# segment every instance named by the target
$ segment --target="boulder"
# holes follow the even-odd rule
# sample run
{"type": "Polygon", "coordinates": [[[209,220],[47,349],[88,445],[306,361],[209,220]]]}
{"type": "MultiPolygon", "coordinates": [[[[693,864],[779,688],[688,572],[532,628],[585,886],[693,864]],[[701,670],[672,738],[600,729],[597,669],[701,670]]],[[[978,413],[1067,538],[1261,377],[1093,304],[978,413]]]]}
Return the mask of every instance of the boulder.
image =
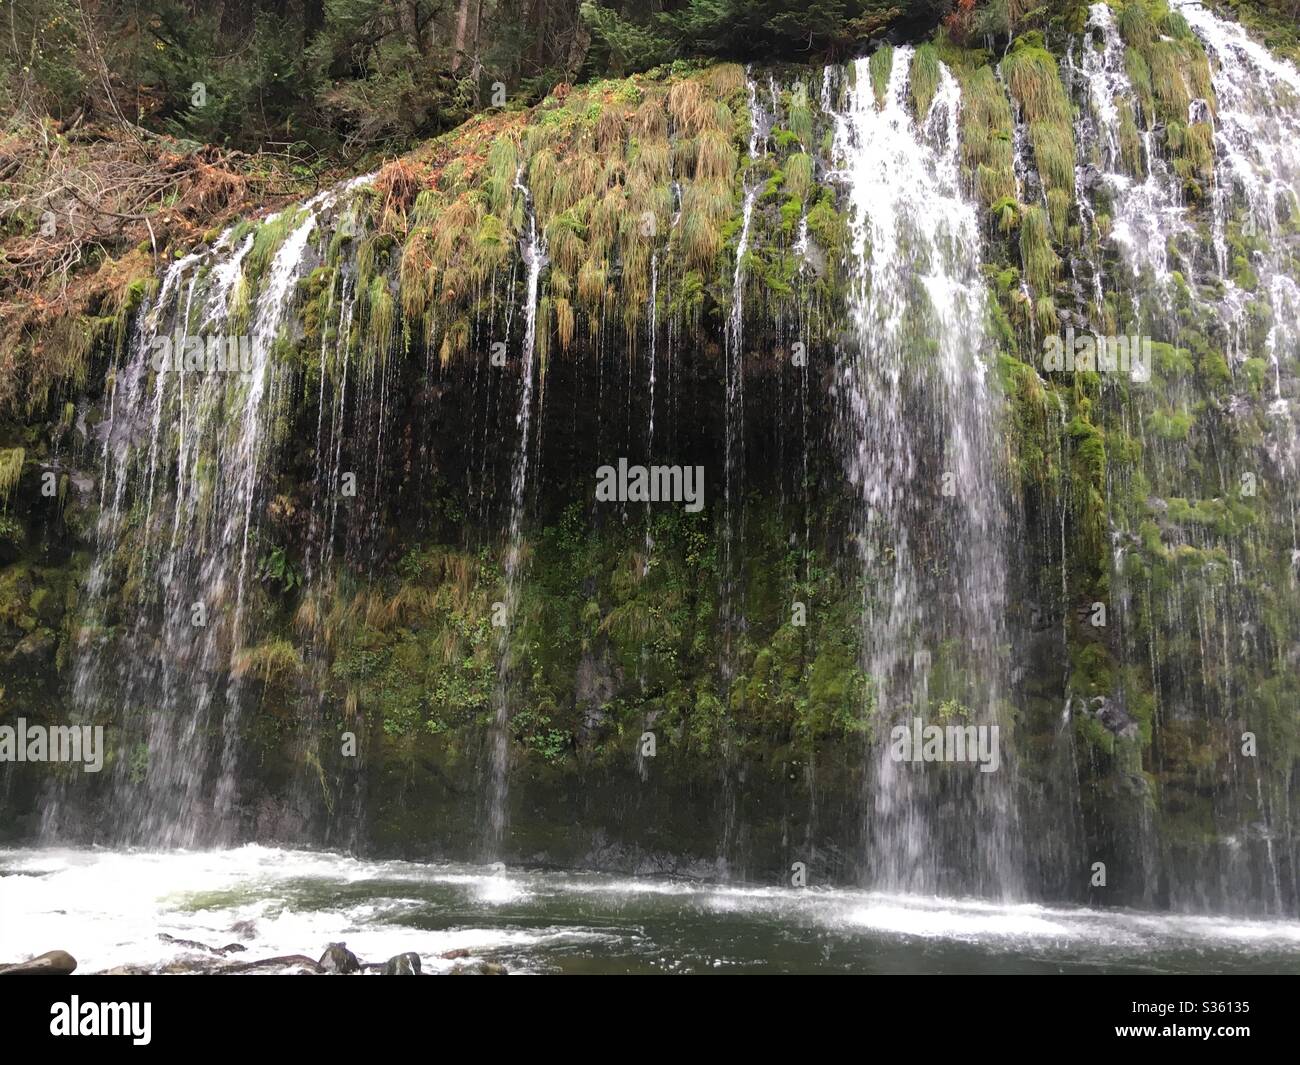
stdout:
{"type": "Polygon", "coordinates": [[[319,966],[324,972],[334,974],[351,974],[359,971],[361,967],[357,957],[346,949],[345,943],[330,943],[319,961],[319,966]]]}
{"type": "Polygon", "coordinates": [[[65,951],[54,950],[35,957],[27,961],[0,966],[0,975],[69,975],[77,968],[77,961],[65,951]]]}
{"type": "Polygon", "coordinates": [[[391,957],[383,967],[383,975],[421,975],[421,963],[419,955],[413,952],[408,952],[391,957]]]}

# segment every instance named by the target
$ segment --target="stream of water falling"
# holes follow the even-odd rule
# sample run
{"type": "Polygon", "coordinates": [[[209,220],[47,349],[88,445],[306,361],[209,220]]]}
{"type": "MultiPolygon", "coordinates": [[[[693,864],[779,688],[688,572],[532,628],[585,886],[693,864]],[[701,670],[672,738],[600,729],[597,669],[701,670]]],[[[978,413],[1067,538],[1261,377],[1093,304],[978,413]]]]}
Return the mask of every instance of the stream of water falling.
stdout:
{"type": "MultiPolygon", "coordinates": [[[[185,256],[166,269],[156,296],[141,310],[126,354],[112,375],[107,419],[102,426],[101,507],[72,684],[74,703],[89,718],[105,700],[140,722],[140,745],[117,758],[113,779],[116,835],[129,842],[182,847],[230,841],[237,790],[239,721],[242,704],[239,661],[245,642],[245,593],[255,571],[256,503],[271,446],[269,427],[280,398],[284,374],[273,358],[273,344],[293,313],[297,281],[319,253],[311,238],[337,199],[370,180],[368,175],[317,195],[283,218],[273,215],[262,224],[285,224],[287,231],[266,268],[251,308],[247,337],[235,336],[231,305],[247,283],[243,272],[255,238],[223,234],[210,250],[185,256]],[[179,353],[190,344],[219,344],[224,355],[242,354],[233,370],[158,370],[153,364],[164,339],[179,353]],[[108,615],[112,581],[125,580],[125,618],[108,615]],[[111,631],[118,628],[130,649],[126,655],[112,649],[111,631]]],[[[51,795],[42,829],[47,840],[62,835],[59,797],[51,795]]]]}
{"type": "Polygon", "coordinates": [[[1225,280],[1224,313],[1236,338],[1246,334],[1255,293],[1244,291],[1232,281],[1225,234],[1230,219],[1239,218],[1246,237],[1262,239],[1264,246],[1253,253],[1250,264],[1259,281],[1256,292],[1264,294],[1272,308],[1266,347],[1272,370],[1273,460],[1292,486],[1300,479],[1300,398],[1283,378],[1300,354],[1300,286],[1292,271],[1295,242],[1287,230],[1300,218],[1300,70],[1252,40],[1241,26],[1222,19],[1197,4],[1178,7],[1210,55],[1217,107],[1215,112],[1216,184],[1213,197],[1215,241],[1220,273],[1225,280]]]}
{"type": "Polygon", "coordinates": [[[999,724],[1007,674],[1004,628],[1007,532],[994,436],[997,396],[986,380],[979,228],[975,207],[961,188],[958,154],[960,88],[945,66],[929,111],[918,123],[910,113],[907,87],[912,48],[896,48],[883,102],[876,104],[867,59],[859,60],[842,109],[835,112],[835,149],[852,219],[851,306],[857,348],[841,360],[838,388],[845,413],[845,458],[848,476],[860,499],[857,537],[864,580],[863,631],[865,673],[874,680],[874,761],[867,828],[873,884],[890,891],[973,891],[1005,898],[1019,891],[1018,828],[1010,762],[985,775],[972,765],[904,764],[891,757],[890,729],[919,717],[932,724],[948,713],[980,727],[999,724]],[[943,691],[931,691],[932,670],[940,667],[948,678],[943,691]]]}
{"type": "Polygon", "coordinates": [[[521,252],[527,272],[525,286],[524,325],[520,366],[520,392],[515,420],[518,436],[511,476],[510,508],[504,562],[505,598],[503,602],[505,625],[501,627],[498,640],[498,671],[494,697],[495,713],[488,815],[487,851],[490,857],[496,857],[505,838],[509,781],[509,745],[511,649],[511,636],[519,624],[518,612],[523,566],[523,521],[529,470],[536,348],[536,316],[541,272],[547,261],[545,242],[538,229],[530,192],[522,182],[522,168],[514,186],[524,199],[528,230],[521,244],[521,252]]]}
{"type": "MultiPolygon", "coordinates": [[[[1079,146],[1081,165],[1098,164],[1112,201],[1113,237],[1125,270],[1107,285],[1131,292],[1142,316],[1135,330],[1178,345],[1186,344],[1174,307],[1184,299],[1201,322],[1218,323],[1220,340],[1233,376],[1226,405],[1236,419],[1248,419],[1261,401],[1247,384],[1244,361],[1261,353],[1249,339],[1261,310],[1270,322],[1264,351],[1273,366],[1264,447],[1295,530],[1297,459],[1295,364],[1300,295],[1288,266],[1295,247],[1285,228],[1300,212],[1300,72],[1250,39],[1243,29],[1196,4],[1175,5],[1204,46],[1210,60],[1214,100],[1193,100],[1186,120],[1210,122],[1214,127],[1215,171],[1207,192],[1213,247],[1204,246],[1151,115],[1136,114],[1142,137],[1144,173],[1134,174],[1121,153],[1121,109],[1137,100],[1124,65],[1124,45],[1109,6],[1099,3],[1089,8],[1086,39],[1074,74],[1081,105],[1079,146]],[[1230,226],[1254,244],[1247,257],[1234,264],[1229,253],[1230,226]],[[1258,282],[1243,288],[1233,277],[1246,264],[1258,282]]],[[[1130,588],[1125,555],[1134,548],[1133,530],[1113,529],[1112,602],[1118,645],[1130,663],[1147,670],[1160,714],[1183,715],[1187,705],[1199,705],[1207,719],[1239,715],[1235,663],[1267,653],[1254,636],[1250,586],[1242,581],[1252,550],[1240,537],[1216,537],[1199,528],[1171,524],[1160,534],[1173,549],[1218,550],[1226,556],[1222,580],[1184,580],[1130,588]],[[1155,632],[1146,647],[1129,636],[1132,611],[1152,612],[1153,598],[1178,632],[1192,633],[1201,652],[1190,666],[1160,660],[1156,645],[1166,634],[1155,632]]],[[[1285,799],[1277,801],[1263,788],[1256,760],[1232,755],[1229,784],[1215,789],[1214,816],[1228,842],[1214,889],[1222,897],[1251,894],[1276,911],[1283,907],[1274,838],[1290,838],[1285,799]],[[1264,839],[1265,869],[1252,871],[1241,840],[1244,832],[1264,839]]],[[[1176,379],[1154,392],[1139,389],[1132,397],[1140,424],[1130,427],[1145,436],[1143,471],[1154,495],[1216,498],[1235,490],[1240,469],[1207,468],[1198,481],[1188,477],[1186,444],[1152,439],[1148,426],[1152,412],[1174,411],[1190,419],[1201,417],[1194,393],[1176,379]]],[[[1140,857],[1153,862],[1160,847],[1144,810],[1140,857]]]]}

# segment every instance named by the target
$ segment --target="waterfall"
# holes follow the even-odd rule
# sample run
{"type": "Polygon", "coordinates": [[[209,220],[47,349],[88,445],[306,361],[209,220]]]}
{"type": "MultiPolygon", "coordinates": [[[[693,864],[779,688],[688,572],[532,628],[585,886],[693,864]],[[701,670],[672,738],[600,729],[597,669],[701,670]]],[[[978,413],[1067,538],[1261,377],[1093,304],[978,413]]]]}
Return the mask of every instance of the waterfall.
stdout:
{"type": "MultiPolygon", "coordinates": [[[[724,463],[724,499],[721,562],[721,636],[719,665],[724,703],[730,706],[732,681],[735,677],[738,635],[745,627],[743,606],[744,582],[741,574],[744,538],[745,430],[745,401],[744,380],[746,369],[744,354],[745,290],[745,259],[749,250],[755,207],[763,185],[744,168],[741,226],[734,257],[730,307],[725,330],[724,463]]],[[[737,825],[735,784],[731,772],[733,736],[723,738],[726,762],[723,771],[723,828],[720,854],[725,862],[734,849],[737,825]]],[[[758,158],[767,134],[769,121],[759,102],[757,88],[747,68],[745,78],[751,126],[747,158],[751,166],[758,158]]]]}
{"type": "MultiPolygon", "coordinates": [[[[1110,192],[1113,209],[1111,235],[1135,277],[1147,270],[1161,286],[1168,283],[1174,268],[1190,272],[1186,262],[1170,263],[1169,248],[1193,232],[1177,174],[1156,144],[1155,116],[1143,114],[1126,68],[1125,47],[1109,5],[1096,2],[1089,7],[1084,38],[1079,49],[1080,58],[1072,73],[1085,92],[1075,133],[1083,166],[1098,168],[1102,181],[1110,192]],[[1128,109],[1141,143],[1141,160],[1124,158],[1123,109],[1128,109]]],[[[1092,213],[1083,192],[1090,182],[1078,182],[1080,207],[1088,214],[1092,213]]]]}
{"type": "MultiPolygon", "coordinates": [[[[1290,525],[1290,590],[1295,603],[1300,505],[1300,386],[1297,382],[1297,360],[1300,356],[1300,288],[1294,271],[1299,242],[1294,230],[1300,214],[1300,71],[1251,39],[1242,27],[1190,3],[1178,7],[1209,55],[1217,106],[1213,116],[1216,163],[1212,205],[1215,242],[1224,291],[1219,309],[1234,375],[1234,408],[1240,412],[1261,404],[1263,476],[1272,479],[1274,521],[1290,525]],[[1244,374],[1250,356],[1268,361],[1269,385],[1257,399],[1248,394],[1244,374]],[[1241,251],[1230,263],[1229,235],[1235,228],[1241,251]],[[1262,310],[1266,315],[1267,331],[1261,345],[1255,337],[1262,310]]],[[[1293,897],[1298,874],[1286,783],[1264,786],[1256,759],[1234,759],[1235,804],[1244,814],[1230,807],[1226,817],[1235,816],[1240,837],[1262,842],[1261,869],[1251,870],[1249,861],[1232,863],[1221,879],[1220,896],[1246,895],[1264,899],[1271,912],[1285,909],[1279,863],[1284,862],[1293,897]],[[1287,841],[1280,856],[1275,840],[1287,841]]],[[[1221,641],[1225,672],[1239,655],[1287,671],[1255,636],[1253,623],[1231,648],[1226,628],[1221,641]]],[[[1234,547],[1231,561],[1234,586],[1243,568],[1234,547]]],[[[1226,614],[1226,603],[1210,616],[1226,614]]]]}
{"type": "MultiPolygon", "coordinates": [[[[240,336],[234,305],[248,301],[248,263],[256,238],[224,233],[209,250],[180,258],[165,271],[156,297],[140,311],[125,358],[113,373],[101,458],[101,508],[72,683],[74,703],[88,716],[103,702],[124,706],[126,720],[139,722],[139,744],[119,753],[112,782],[116,835],[133,842],[190,846],[233,839],[243,702],[240,661],[246,644],[246,591],[255,577],[258,504],[272,445],[270,425],[282,397],[284,370],[274,359],[274,343],[293,313],[297,281],[317,253],[311,238],[338,197],[368,181],[363,177],[309,199],[301,207],[263,221],[266,230],[283,227],[284,234],[264,272],[251,306],[248,333],[240,336]],[[121,595],[126,609],[118,616],[108,604],[121,595]],[[111,640],[116,630],[125,642],[127,654],[111,640]]],[[[60,835],[67,827],[51,823],[47,834],[60,835]]]]}
{"type": "Polygon", "coordinates": [[[514,187],[523,196],[529,233],[521,243],[521,253],[527,272],[526,279],[519,397],[515,420],[518,436],[511,476],[506,551],[504,561],[505,597],[502,605],[505,622],[498,637],[498,670],[494,698],[494,726],[489,797],[487,851],[495,858],[505,838],[509,781],[509,749],[511,637],[517,626],[523,565],[523,521],[529,470],[536,345],[536,317],[541,272],[547,261],[545,243],[538,229],[530,192],[522,182],[522,167],[514,187]]]}
{"type": "MultiPolygon", "coordinates": [[[[1158,836],[1150,803],[1134,800],[1130,855],[1148,896],[1162,873],[1174,904],[1204,906],[1250,897],[1275,910],[1284,905],[1279,849],[1273,841],[1289,834],[1285,794],[1263,785],[1260,759],[1239,756],[1239,744],[1216,745],[1215,731],[1257,728],[1261,704],[1246,678],[1277,672],[1280,662],[1259,620],[1271,609],[1258,590],[1271,580],[1260,544],[1202,521],[1165,517],[1186,498],[1208,507],[1241,503],[1288,511],[1294,549],[1297,448],[1294,372],[1300,292],[1292,275],[1295,240],[1287,230],[1300,209],[1300,72],[1250,39],[1244,30],[1196,4],[1175,5],[1210,59],[1212,99],[1191,99],[1185,122],[1212,126],[1214,158],[1203,193],[1187,196],[1172,163],[1174,145],[1155,129],[1154,116],[1136,113],[1142,159],[1138,174],[1123,150],[1123,113],[1137,98],[1125,64],[1125,47],[1107,4],[1090,7],[1085,40],[1074,75],[1080,104],[1080,168],[1097,167],[1113,224],[1111,235],[1125,269],[1107,285],[1131,300],[1140,322],[1120,330],[1152,334],[1189,361],[1224,355],[1224,395],[1205,404],[1186,370],[1157,368],[1157,386],[1108,393],[1109,418],[1143,439],[1143,452],[1131,471],[1121,462],[1108,478],[1111,527],[1110,597],[1118,657],[1127,665],[1112,694],[1124,706],[1143,693],[1130,679],[1144,672],[1157,719],[1176,722],[1218,754],[1215,773],[1228,779],[1205,804],[1220,839],[1214,846],[1177,853],[1167,824],[1158,836]],[[1176,579],[1143,575],[1153,548],[1143,545],[1139,520],[1113,504],[1132,490],[1141,476],[1157,556],[1186,558],[1176,579]],[[1270,478],[1274,500],[1241,500],[1242,476],[1270,478]],[[1193,428],[1169,439],[1159,430],[1172,416],[1193,428]],[[1238,425],[1259,436],[1261,455],[1242,438],[1238,425]],[[1261,389],[1250,378],[1266,363],[1269,386],[1261,389]]],[[[1139,793],[1148,792],[1142,768],[1159,780],[1164,754],[1155,746],[1141,765],[1136,749],[1128,754],[1139,793]]]]}
{"type": "Polygon", "coordinates": [[[1300,481],[1300,442],[1293,393],[1284,387],[1283,375],[1300,355],[1300,284],[1293,275],[1290,257],[1296,243],[1287,230],[1300,215],[1300,71],[1252,40],[1241,26],[1225,21],[1197,4],[1178,7],[1204,45],[1212,61],[1213,84],[1218,106],[1215,117],[1216,186],[1212,197],[1216,251],[1227,291],[1224,297],[1225,315],[1238,337],[1249,329],[1249,314],[1257,297],[1232,281],[1225,234],[1229,223],[1237,220],[1246,239],[1263,241],[1248,263],[1258,278],[1258,287],[1272,311],[1265,347],[1273,380],[1271,413],[1275,421],[1272,457],[1290,482],[1300,481]]]}
{"type": "MultiPolygon", "coordinates": [[[[723,534],[723,647],[722,664],[724,684],[729,683],[734,667],[734,647],[735,631],[738,625],[736,600],[740,595],[735,553],[743,544],[743,494],[745,450],[744,418],[745,414],[744,377],[745,257],[749,249],[754,210],[762,185],[746,173],[741,214],[741,227],[736,249],[731,288],[731,303],[726,329],[724,525],[723,534]]],[[[765,137],[765,117],[758,102],[757,88],[747,71],[746,80],[751,126],[747,158],[753,162],[765,137]]]]}
{"type": "Polygon", "coordinates": [[[877,107],[867,60],[858,60],[844,110],[835,113],[837,177],[847,187],[852,233],[850,308],[857,346],[841,360],[837,388],[845,411],[844,448],[848,476],[858,499],[857,543],[864,580],[863,633],[865,671],[874,683],[874,763],[869,808],[870,867],[876,885],[892,890],[1016,893],[1019,865],[1015,855],[1017,826],[1009,761],[987,775],[972,765],[903,764],[891,756],[890,728],[921,718],[928,724],[998,725],[1007,669],[1003,644],[1007,532],[994,439],[999,399],[986,377],[979,225],[974,205],[961,188],[958,160],[959,85],[945,66],[929,111],[916,122],[907,109],[907,84],[912,48],[896,49],[883,101],[877,107]]]}

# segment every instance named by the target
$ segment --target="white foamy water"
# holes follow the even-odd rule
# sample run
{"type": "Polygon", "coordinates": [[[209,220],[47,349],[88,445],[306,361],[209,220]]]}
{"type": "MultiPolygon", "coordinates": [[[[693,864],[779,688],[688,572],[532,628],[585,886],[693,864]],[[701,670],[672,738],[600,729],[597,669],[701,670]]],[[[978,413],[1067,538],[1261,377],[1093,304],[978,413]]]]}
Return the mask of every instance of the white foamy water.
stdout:
{"type": "Polygon", "coordinates": [[[336,854],[250,846],[224,851],[131,852],[65,849],[0,851],[0,961],[20,960],[54,948],[70,951],[85,974],[125,965],[155,967],[208,955],[159,938],[160,934],[220,947],[236,941],[246,949],[227,958],[234,963],[298,953],[318,958],[329,942],[342,941],[365,962],[380,962],[409,950],[420,955],[425,972],[442,972],[483,959],[503,959],[511,971],[613,971],[735,968],[808,971],[820,958],[835,957],[834,969],[896,971],[937,950],[973,969],[1014,967],[1021,964],[1208,970],[1270,961],[1272,969],[1300,969],[1300,922],[1111,911],[829,889],[797,889],[438,864],[363,860],[336,854]],[[443,958],[450,951],[469,951],[469,958],[443,958]]]}

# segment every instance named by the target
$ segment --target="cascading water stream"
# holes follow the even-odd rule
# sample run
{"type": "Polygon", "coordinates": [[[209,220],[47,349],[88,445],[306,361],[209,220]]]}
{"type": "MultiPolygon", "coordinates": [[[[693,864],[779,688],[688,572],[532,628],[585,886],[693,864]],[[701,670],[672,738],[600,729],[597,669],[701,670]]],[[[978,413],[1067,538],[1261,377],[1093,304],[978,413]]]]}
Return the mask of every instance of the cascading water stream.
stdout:
{"type": "Polygon", "coordinates": [[[245,592],[254,575],[257,499],[270,445],[267,428],[279,400],[280,371],[271,357],[275,340],[291,315],[297,281],[314,249],[310,240],[326,210],[345,192],[368,180],[363,178],[315,196],[288,218],[273,216],[262,224],[287,227],[258,289],[248,335],[237,335],[230,311],[242,289],[253,237],[222,236],[208,253],[185,256],[166,270],[156,298],[141,312],[113,392],[104,433],[102,493],[96,555],[86,587],[85,621],[74,667],[73,693],[77,706],[89,716],[104,700],[119,701],[141,720],[140,744],[118,758],[113,783],[118,835],[131,842],[188,846],[232,839],[242,704],[240,661],[245,642],[245,592]],[[135,616],[120,622],[108,615],[109,585],[123,569],[135,616]],[[119,626],[134,651],[124,657],[110,653],[101,632],[119,626]],[[218,352],[224,363],[208,362],[218,352]]]}
{"type": "MultiPolygon", "coordinates": [[[[1075,78],[1081,100],[1079,163],[1100,168],[1113,218],[1112,237],[1126,271],[1105,280],[1131,297],[1140,321],[1120,330],[1149,334],[1176,347],[1190,346],[1184,330],[1210,328],[1232,374],[1224,404],[1234,418],[1268,425],[1263,442],[1284,500],[1294,500],[1297,458],[1293,372],[1300,294],[1288,267],[1294,244],[1285,229],[1300,205],[1300,73],[1251,40],[1243,29],[1196,4],[1175,5],[1209,56],[1213,100],[1192,100],[1185,121],[1213,126],[1214,172],[1201,205],[1187,202],[1172,163],[1169,134],[1158,136],[1153,116],[1136,111],[1142,146],[1141,172],[1123,155],[1123,111],[1137,100],[1126,66],[1124,44],[1109,6],[1095,3],[1089,10],[1087,32],[1075,78]],[[1259,396],[1248,380],[1247,361],[1262,355],[1272,364],[1272,397],[1259,396]],[[1197,216],[1208,213],[1211,242],[1197,235],[1197,216]],[[1262,346],[1255,328],[1262,307],[1270,325],[1262,346]]],[[[1253,661],[1262,669],[1270,653],[1258,638],[1255,595],[1244,573],[1256,567],[1253,545],[1239,537],[1215,535],[1196,523],[1160,522],[1163,549],[1210,558],[1200,578],[1129,585],[1129,556],[1143,553],[1138,529],[1112,528],[1112,620],[1124,658],[1146,672],[1159,714],[1188,720],[1191,705],[1199,706],[1198,728],[1243,714],[1240,664],[1253,661]],[[1189,635],[1199,653],[1180,659],[1170,652],[1182,633],[1189,635]]],[[[1230,844],[1213,857],[1220,868],[1203,872],[1197,904],[1208,904],[1207,887],[1221,899],[1248,894],[1282,908],[1274,809],[1285,811],[1288,804],[1262,788],[1257,760],[1239,757],[1231,744],[1226,759],[1231,785],[1215,790],[1211,815],[1230,844]],[[1264,869],[1251,869],[1241,838],[1263,839],[1264,869]],[[1274,885],[1263,891],[1245,888],[1247,883],[1274,885]]],[[[1186,444],[1151,432],[1171,415],[1191,424],[1203,418],[1194,394],[1176,372],[1157,389],[1133,389],[1129,414],[1145,441],[1141,471],[1162,514],[1173,496],[1216,500],[1236,493],[1243,470],[1255,477],[1257,464],[1248,457],[1240,470],[1221,461],[1198,477],[1189,476],[1186,444]]],[[[1160,845],[1147,806],[1138,803],[1140,843],[1134,849],[1149,891],[1160,845]]],[[[1154,771],[1160,773],[1159,752],[1152,752],[1154,771]]]]}
{"type": "Polygon", "coordinates": [[[523,523],[529,470],[536,345],[536,318],[541,271],[547,263],[545,243],[538,229],[530,193],[522,183],[522,173],[516,180],[515,187],[523,197],[527,214],[528,234],[521,244],[521,253],[527,270],[524,313],[525,318],[520,367],[520,392],[515,421],[518,432],[518,440],[512,468],[510,505],[504,563],[505,597],[503,602],[505,623],[498,639],[498,668],[494,699],[495,720],[493,737],[486,848],[489,857],[497,857],[505,837],[509,780],[509,746],[511,646],[511,633],[517,625],[523,565],[523,523]]]}
{"type": "MultiPolygon", "coordinates": [[[[737,639],[744,626],[742,601],[744,592],[739,560],[743,553],[744,531],[745,421],[744,372],[745,258],[749,250],[754,211],[763,184],[745,173],[741,216],[741,228],[736,248],[731,290],[731,305],[725,332],[725,402],[724,499],[722,540],[721,639],[720,668],[723,696],[729,702],[736,669],[737,639]]],[[[758,99],[758,89],[746,70],[746,86],[751,126],[747,157],[752,165],[765,141],[769,123],[758,99]]],[[[735,787],[729,767],[723,771],[723,827],[721,853],[725,861],[734,849],[737,821],[735,787]]]]}
{"type": "MultiPolygon", "coordinates": [[[[1148,270],[1158,284],[1167,284],[1174,269],[1190,270],[1186,260],[1170,263],[1169,251],[1178,239],[1191,233],[1188,210],[1177,174],[1155,143],[1155,116],[1142,114],[1125,64],[1126,50],[1110,6],[1097,2],[1089,7],[1084,37],[1079,46],[1077,64],[1071,59],[1072,73],[1084,92],[1075,129],[1080,155],[1080,169],[1099,167],[1101,180],[1112,193],[1111,239],[1120,247],[1123,257],[1136,277],[1148,270]],[[1141,140],[1141,159],[1125,159],[1122,109],[1128,108],[1141,140]]],[[[1083,191],[1092,183],[1086,180],[1077,183],[1080,211],[1089,216],[1092,210],[1083,191]]]]}
{"type": "Polygon", "coordinates": [[[875,685],[874,754],[868,830],[872,882],[891,891],[963,891],[1010,895],[1018,892],[1017,821],[1006,754],[997,772],[981,773],[972,765],[899,764],[891,755],[890,729],[920,716],[930,725],[957,715],[963,724],[997,725],[1005,686],[1004,612],[1006,527],[995,447],[996,398],[985,376],[979,228],[975,208],[962,192],[958,161],[959,85],[945,66],[929,111],[918,123],[909,112],[907,86],[912,49],[896,49],[883,101],[876,105],[868,61],[859,59],[844,109],[836,113],[835,154],[848,195],[852,232],[850,307],[857,349],[842,359],[837,387],[844,410],[845,461],[849,478],[860,499],[856,533],[864,578],[863,633],[865,670],[875,685]],[[943,692],[930,690],[940,667],[947,678],[943,692]]]}
{"type": "MultiPolygon", "coordinates": [[[[1219,312],[1232,343],[1228,352],[1238,384],[1234,402],[1243,411],[1252,402],[1243,385],[1245,359],[1252,354],[1268,359],[1272,386],[1260,400],[1266,404],[1264,448],[1279,507],[1289,514],[1291,533],[1291,589],[1300,586],[1300,387],[1296,368],[1300,357],[1300,291],[1294,267],[1300,248],[1294,229],[1300,214],[1300,69],[1253,41],[1241,26],[1225,20],[1196,4],[1177,7],[1202,43],[1210,60],[1216,108],[1213,118],[1216,161],[1213,207],[1215,243],[1225,290],[1219,312]],[[1253,275],[1255,284],[1237,280],[1237,263],[1229,264],[1227,233],[1235,224],[1248,253],[1246,276],[1253,275]],[[1262,346],[1253,351],[1242,339],[1250,336],[1261,307],[1267,308],[1269,326],[1262,346]]],[[[1286,862],[1286,880],[1293,886],[1299,877],[1286,789],[1265,786],[1253,758],[1234,765],[1234,785],[1241,805],[1259,818],[1246,831],[1264,841],[1264,873],[1229,866],[1230,892],[1261,879],[1270,890],[1256,890],[1274,913],[1285,910],[1279,861],[1286,862]]],[[[1234,654],[1225,629],[1222,640],[1226,675],[1234,654]]],[[[1234,556],[1231,568],[1235,579],[1241,569],[1234,556]]],[[[1249,653],[1261,653],[1252,643],[1249,653]]]]}
{"type": "Polygon", "coordinates": [[[1248,314],[1256,296],[1232,282],[1225,234],[1229,221],[1239,220],[1245,236],[1262,240],[1264,246],[1252,255],[1250,265],[1272,310],[1266,345],[1273,375],[1273,412],[1276,428],[1273,459],[1291,483],[1300,480],[1300,442],[1297,417],[1283,380],[1284,369],[1300,356],[1300,284],[1288,269],[1295,242],[1285,228],[1300,217],[1300,71],[1252,40],[1241,26],[1221,19],[1197,4],[1178,7],[1210,55],[1217,108],[1215,117],[1216,185],[1213,197],[1215,240],[1220,270],[1227,287],[1224,312],[1239,335],[1249,329],[1248,314]]]}

